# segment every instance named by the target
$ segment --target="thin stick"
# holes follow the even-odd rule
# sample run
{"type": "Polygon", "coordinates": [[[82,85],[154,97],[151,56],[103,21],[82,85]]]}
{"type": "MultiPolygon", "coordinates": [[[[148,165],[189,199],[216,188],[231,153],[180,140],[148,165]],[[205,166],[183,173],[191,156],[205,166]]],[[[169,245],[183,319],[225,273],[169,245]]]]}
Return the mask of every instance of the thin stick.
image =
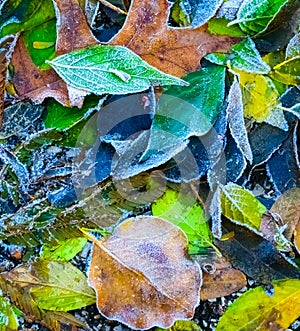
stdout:
{"type": "Polygon", "coordinates": [[[128,15],[126,14],[128,13],[119,8],[115,6],[109,2],[105,0],[98,0],[105,6],[106,6],[120,14],[128,15]]]}

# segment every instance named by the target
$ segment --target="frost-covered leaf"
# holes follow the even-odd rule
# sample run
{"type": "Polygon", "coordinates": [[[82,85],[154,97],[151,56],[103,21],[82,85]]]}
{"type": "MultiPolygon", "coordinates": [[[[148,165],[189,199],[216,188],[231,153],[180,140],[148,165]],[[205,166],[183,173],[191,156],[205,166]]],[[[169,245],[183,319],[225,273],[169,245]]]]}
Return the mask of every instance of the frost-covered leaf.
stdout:
{"type": "Polygon", "coordinates": [[[204,25],[207,21],[213,17],[220,6],[223,2],[223,0],[211,0],[207,1],[203,0],[176,0],[171,10],[171,16],[174,21],[180,26],[190,26],[194,28],[200,27],[200,26],[204,25]]]}
{"type": "Polygon", "coordinates": [[[228,27],[228,23],[231,22],[225,18],[212,18],[208,23],[208,32],[211,34],[221,35],[225,35],[235,37],[244,37],[245,35],[243,31],[236,25],[235,25],[228,27]]]}
{"type": "Polygon", "coordinates": [[[230,306],[221,318],[216,328],[216,331],[258,330],[285,330],[299,317],[300,293],[300,280],[296,279],[281,279],[273,282],[274,290],[274,295],[271,296],[266,294],[262,286],[250,290],[243,294],[232,304],[230,306]]]}
{"type": "Polygon", "coordinates": [[[238,80],[235,77],[228,96],[228,106],[227,104],[228,121],[231,134],[238,146],[250,163],[253,161],[253,157],[250,145],[248,140],[248,136],[245,125],[243,104],[242,95],[238,80]]]}
{"type": "Polygon", "coordinates": [[[208,221],[200,205],[195,200],[195,198],[190,190],[177,192],[168,188],[162,197],[152,204],[152,212],[153,216],[161,217],[176,225],[181,228],[188,237],[189,245],[189,254],[196,254],[204,248],[212,245],[212,235],[210,231],[208,221]]]}
{"type": "Polygon", "coordinates": [[[252,229],[259,231],[262,214],[266,212],[266,207],[259,202],[249,191],[233,183],[230,183],[220,189],[222,189],[221,202],[223,215],[227,217],[230,220],[234,222],[252,229]]]}
{"type": "Polygon", "coordinates": [[[215,241],[215,245],[219,248],[223,256],[224,256],[230,261],[234,268],[236,268],[242,271],[250,277],[264,284],[270,284],[271,280],[286,278],[295,278],[300,279],[300,272],[298,268],[288,262],[274,246],[274,245],[256,233],[227,220],[222,220],[222,227],[224,235],[224,240],[215,241]]]}
{"type": "Polygon", "coordinates": [[[148,63],[162,71],[179,77],[183,77],[188,73],[197,70],[203,56],[212,52],[221,51],[226,51],[232,43],[238,42],[234,37],[211,35],[206,32],[206,27],[178,29],[173,29],[168,26],[168,19],[170,3],[166,0],[143,0],[143,7],[140,0],[133,0],[126,20],[121,30],[116,36],[111,39],[109,43],[115,45],[123,45],[129,48],[144,59],[148,63]]]}
{"type": "Polygon", "coordinates": [[[286,59],[295,57],[299,55],[300,55],[300,35],[298,32],[289,42],[286,48],[286,59]]]}
{"type": "Polygon", "coordinates": [[[157,108],[150,132],[151,132],[148,147],[142,158],[144,160],[154,153],[166,151],[179,145],[180,141],[184,142],[188,138],[192,136],[202,136],[210,130],[221,111],[221,107],[223,103],[225,91],[225,69],[218,66],[213,66],[193,72],[187,75],[185,79],[190,85],[186,87],[172,87],[166,90],[158,102],[157,108]],[[211,85],[215,88],[206,88],[211,85]]]}
{"type": "Polygon", "coordinates": [[[233,70],[242,71],[254,74],[267,74],[270,70],[269,65],[265,62],[263,60],[257,49],[255,44],[249,36],[239,43],[231,47],[228,53],[213,53],[206,56],[205,58],[211,62],[221,65],[226,65],[233,70]]]}
{"type": "Polygon", "coordinates": [[[62,242],[57,246],[42,245],[41,251],[40,258],[45,260],[58,261],[69,261],[79,253],[87,243],[87,239],[85,238],[75,237],[77,238],[73,238],[67,239],[63,242],[62,242]]]}
{"type": "Polygon", "coordinates": [[[288,1],[289,0],[272,0],[274,1],[266,0],[244,0],[239,9],[237,13],[236,19],[229,24],[239,24],[240,28],[245,32],[250,35],[255,35],[260,34],[266,31],[270,24],[288,1]]]}
{"type": "Polygon", "coordinates": [[[272,78],[287,85],[299,85],[300,83],[300,55],[299,55],[289,58],[283,62],[280,63],[273,67],[273,70],[271,74],[272,78]]]}
{"type": "Polygon", "coordinates": [[[3,124],[0,130],[0,139],[4,139],[9,137],[13,135],[17,135],[19,136],[27,133],[29,127],[33,126],[36,121],[41,117],[44,107],[37,105],[32,104],[28,102],[19,102],[6,108],[4,113],[3,124]]]}
{"type": "Polygon", "coordinates": [[[154,85],[170,85],[174,84],[183,85],[187,85],[187,83],[180,79],[162,72],[146,63],[137,55],[127,48],[120,46],[99,45],[88,48],[82,49],[60,56],[49,62],[50,64],[67,84],[78,89],[101,95],[106,93],[115,94],[123,94],[143,91],[154,85]]]}
{"type": "Polygon", "coordinates": [[[274,84],[270,78],[262,75],[258,75],[239,71],[239,81],[241,86],[243,99],[244,109],[244,115],[253,119],[259,122],[265,121],[270,115],[272,111],[279,103],[279,93],[276,88],[274,84]]]}
{"type": "Polygon", "coordinates": [[[296,124],[289,132],[288,138],[283,144],[272,156],[268,161],[266,167],[268,175],[277,193],[278,194],[283,193],[291,188],[300,186],[300,178],[299,159],[297,146],[297,139],[298,135],[297,130],[298,124],[296,124]]]}
{"type": "Polygon", "coordinates": [[[201,331],[201,329],[199,325],[195,322],[193,321],[183,320],[179,320],[181,321],[177,321],[169,328],[168,329],[156,328],[155,331],[201,331]]]}
{"type": "Polygon", "coordinates": [[[0,128],[2,123],[4,108],[4,100],[5,88],[7,76],[7,69],[10,62],[11,56],[17,40],[17,36],[10,35],[0,39],[0,128]]]}
{"type": "Polygon", "coordinates": [[[274,108],[270,113],[268,117],[266,118],[265,122],[284,131],[288,131],[289,127],[288,123],[284,115],[284,113],[282,109],[278,107],[279,108],[274,108]]]}
{"type": "Polygon", "coordinates": [[[19,325],[18,321],[18,317],[16,313],[16,309],[12,306],[7,298],[0,296],[0,330],[3,331],[17,331],[19,325]]]}
{"type": "Polygon", "coordinates": [[[300,221],[300,188],[292,188],[281,195],[275,202],[271,208],[271,212],[279,214],[283,221],[287,226],[284,233],[289,240],[291,240],[294,231],[296,226],[300,221]]]}
{"type": "Polygon", "coordinates": [[[3,275],[5,279],[13,284],[29,289],[33,299],[35,301],[39,308],[56,311],[66,311],[80,308],[86,306],[95,302],[95,298],[94,291],[88,286],[86,277],[81,271],[69,263],[50,261],[44,260],[40,260],[32,264],[23,265],[3,275]]]}
{"type": "Polygon", "coordinates": [[[89,281],[97,293],[97,306],[100,312],[109,319],[114,319],[126,324],[135,329],[144,329],[156,326],[166,328],[171,326],[176,320],[189,318],[193,316],[195,307],[199,304],[199,294],[201,282],[201,272],[198,265],[187,257],[187,239],[182,230],[165,220],[154,217],[140,217],[135,219],[128,219],[118,226],[110,237],[98,241],[93,238],[94,243],[92,259],[89,271],[89,281]]]}
{"type": "Polygon", "coordinates": [[[30,291],[31,287],[25,282],[18,282],[17,279],[12,279],[9,277],[10,273],[4,273],[0,275],[0,286],[4,294],[10,297],[11,302],[17,305],[23,311],[25,315],[25,319],[28,319],[30,321],[36,321],[54,331],[62,331],[60,323],[62,323],[75,326],[79,326],[85,328],[85,324],[78,320],[72,315],[65,312],[45,311],[39,308],[34,300],[30,291]]]}
{"type": "Polygon", "coordinates": [[[260,164],[264,162],[269,159],[287,137],[289,133],[288,131],[284,131],[272,126],[265,123],[262,123],[257,125],[254,129],[249,132],[249,140],[251,147],[253,155],[253,164],[255,165],[260,164]]]}

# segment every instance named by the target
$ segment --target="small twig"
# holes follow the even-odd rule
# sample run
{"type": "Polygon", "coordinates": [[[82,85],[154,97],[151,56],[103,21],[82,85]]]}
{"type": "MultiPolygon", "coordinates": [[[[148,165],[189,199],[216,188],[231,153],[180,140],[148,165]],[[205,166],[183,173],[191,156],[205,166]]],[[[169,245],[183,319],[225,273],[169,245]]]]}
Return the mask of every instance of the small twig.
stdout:
{"type": "Polygon", "coordinates": [[[120,14],[127,15],[127,12],[126,12],[119,8],[115,6],[109,2],[105,0],[98,0],[105,6],[106,6],[120,14]]]}

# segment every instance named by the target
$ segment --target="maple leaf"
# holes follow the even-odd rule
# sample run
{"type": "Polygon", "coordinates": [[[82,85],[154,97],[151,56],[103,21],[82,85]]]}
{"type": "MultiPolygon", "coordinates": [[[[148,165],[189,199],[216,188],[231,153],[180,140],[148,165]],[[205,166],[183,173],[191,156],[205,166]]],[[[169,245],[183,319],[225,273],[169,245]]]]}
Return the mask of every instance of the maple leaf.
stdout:
{"type": "Polygon", "coordinates": [[[110,40],[109,44],[116,45],[122,45],[128,47],[143,58],[147,62],[153,66],[169,74],[180,77],[199,68],[201,58],[210,53],[217,51],[227,51],[232,44],[238,41],[238,39],[225,36],[210,35],[207,31],[207,25],[195,29],[191,28],[180,29],[168,27],[167,23],[169,14],[170,4],[165,0],[147,0],[143,1],[143,6],[138,0],[133,1],[128,15],[124,25],[120,32],[110,40]]]}

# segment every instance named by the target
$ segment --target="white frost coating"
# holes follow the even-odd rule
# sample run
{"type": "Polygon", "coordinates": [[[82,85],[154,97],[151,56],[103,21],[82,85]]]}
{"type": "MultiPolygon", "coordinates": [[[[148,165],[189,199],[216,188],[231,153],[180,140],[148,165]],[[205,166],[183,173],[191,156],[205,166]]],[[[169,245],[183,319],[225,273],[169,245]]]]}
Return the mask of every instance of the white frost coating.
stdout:
{"type": "Polygon", "coordinates": [[[264,121],[267,123],[284,131],[288,131],[289,127],[289,126],[286,120],[282,109],[278,108],[274,108],[270,113],[270,114],[266,120],[264,121]]]}
{"type": "Polygon", "coordinates": [[[243,105],[242,98],[242,93],[237,79],[235,75],[234,81],[231,87],[228,98],[228,104],[227,109],[228,117],[228,121],[231,134],[237,144],[239,148],[243,153],[249,162],[252,163],[253,159],[253,156],[247,133],[245,126],[243,105]]]}

